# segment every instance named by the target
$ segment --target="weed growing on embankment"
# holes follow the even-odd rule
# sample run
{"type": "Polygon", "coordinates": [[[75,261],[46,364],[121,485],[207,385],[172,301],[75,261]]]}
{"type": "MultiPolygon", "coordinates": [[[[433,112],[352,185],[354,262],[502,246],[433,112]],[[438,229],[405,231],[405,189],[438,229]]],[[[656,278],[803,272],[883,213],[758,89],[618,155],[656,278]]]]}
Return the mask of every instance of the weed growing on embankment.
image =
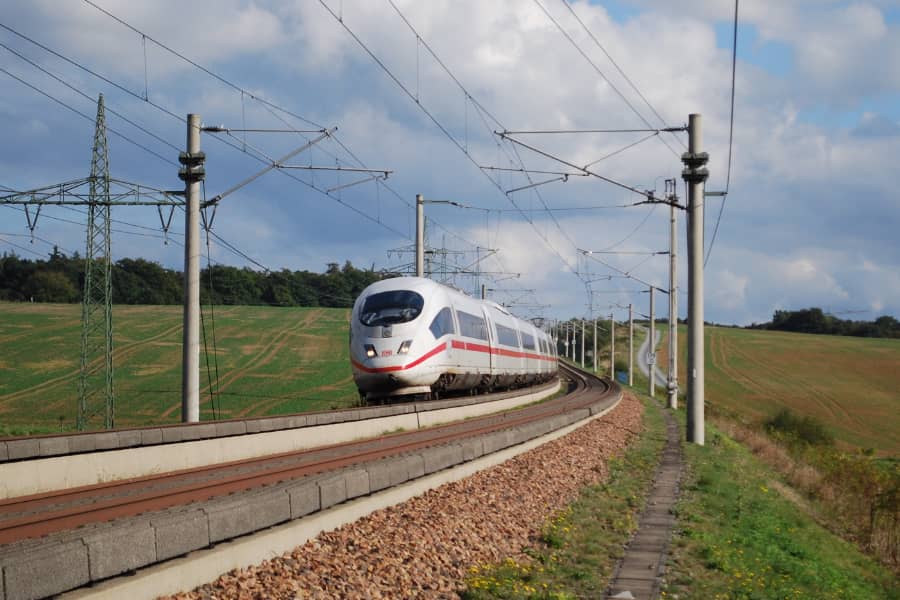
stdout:
{"type": "Polygon", "coordinates": [[[623,456],[609,462],[609,476],[604,483],[584,489],[579,499],[544,524],[539,545],[524,551],[533,559],[525,564],[509,559],[497,565],[479,565],[471,569],[462,597],[467,600],[482,600],[492,598],[567,599],[602,596],[625,544],[636,528],[637,516],[642,508],[665,441],[665,427],[658,403],[645,398],[644,431],[623,456]]]}
{"type": "Polygon", "coordinates": [[[672,546],[664,591],[667,597],[712,599],[716,598],[777,599],[787,598],[830,599],[861,598],[900,598],[896,580],[893,573],[862,553],[853,545],[837,537],[818,524],[801,502],[789,500],[792,491],[779,483],[779,476],[760,462],[749,450],[714,427],[708,426],[705,446],[685,444],[685,455],[688,466],[677,511],[678,520],[672,546]]]}
{"type": "Polygon", "coordinates": [[[900,462],[884,459],[876,459],[866,452],[847,452],[834,446],[823,426],[811,417],[798,418],[785,410],[766,422],[764,427],[756,428],[721,419],[716,419],[716,425],[731,437],[741,443],[760,460],[776,471],[797,493],[793,496],[796,503],[823,525],[891,568],[900,570],[900,462]]]}

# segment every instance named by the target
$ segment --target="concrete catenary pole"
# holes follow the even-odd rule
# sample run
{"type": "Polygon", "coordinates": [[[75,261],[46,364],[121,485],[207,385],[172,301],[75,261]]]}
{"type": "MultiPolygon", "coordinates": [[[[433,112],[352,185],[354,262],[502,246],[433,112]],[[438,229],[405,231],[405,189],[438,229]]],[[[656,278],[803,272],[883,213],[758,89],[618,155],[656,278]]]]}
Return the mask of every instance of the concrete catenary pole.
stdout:
{"type": "Polygon", "coordinates": [[[684,166],[682,176],[688,184],[688,320],[687,411],[687,441],[704,445],[704,380],[704,282],[703,265],[704,243],[704,182],[709,174],[704,166],[708,160],[708,154],[701,152],[702,144],[701,114],[690,114],[689,119],[689,140],[688,151],[681,156],[684,166]]]}
{"type": "Polygon", "coordinates": [[[584,369],[585,367],[585,321],[582,317],[581,324],[581,349],[580,347],[581,355],[580,360],[581,364],[581,368],[584,369]]]}
{"type": "Polygon", "coordinates": [[[677,367],[677,355],[678,351],[677,340],[677,326],[678,322],[677,311],[677,279],[676,268],[677,230],[676,209],[673,203],[670,207],[670,271],[669,294],[669,344],[668,387],[668,406],[672,409],[677,409],[678,398],[677,367]]]}
{"type": "Polygon", "coordinates": [[[415,249],[416,273],[416,277],[424,277],[424,199],[422,194],[416,194],[416,245],[415,249]]]}
{"type": "Polygon", "coordinates": [[[593,372],[596,373],[598,368],[598,361],[597,340],[597,335],[598,331],[597,324],[597,319],[594,319],[593,345],[593,372]]]}
{"type": "Polygon", "coordinates": [[[647,359],[649,374],[649,393],[650,397],[655,397],[655,320],[654,287],[650,286],[649,292],[650,298],[650,306],[649,341],[647,359]]]}
{"type": "Polygon", "coordinates": [[[628,380],[629,386],[633,386],[634,382],[633,381],[634,345],[633,343],[634,339],[633,305],[633,304],[629,303],[629,361],[628,380]]]}
{"type": "Polygon", "coordinates": [[[614,380],[615,378],[615,327],[614,314],[611,313],[610,318],[610,367],[609,365],[610,378],[614,380]]]}
{"type": "Polygon", "coordinates": [[[200,115],[190,114],[187,117],[187,151],[180,154],[179,159],[183,166],[179,172],[179,177],[185,181],[186,206],[184,268],[183,347],[182,380],[182,422],[199,422],[200,310],[200,251],[199,234],[200,188],[204,173],[203,163],[205,158],[200,150],[200,115]]]}

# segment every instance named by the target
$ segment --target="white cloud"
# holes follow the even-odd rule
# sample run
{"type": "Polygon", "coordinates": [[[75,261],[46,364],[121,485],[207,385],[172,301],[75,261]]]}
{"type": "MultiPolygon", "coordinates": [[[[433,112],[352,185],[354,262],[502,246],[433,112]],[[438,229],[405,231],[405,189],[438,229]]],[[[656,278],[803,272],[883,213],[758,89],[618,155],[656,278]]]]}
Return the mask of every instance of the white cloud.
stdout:
{"type": "MultiPolygon", "coordinates": [[[[466,97],[387,3],[347,0],[327,2],[469,153],[462,154],[317,2],[134,2],[103,0],[102,6],[258,95],[322,124],[339,124],[339,138],[367,165],[395,170],[388,182],[401,198],[369,184],[343,190],[339,200],[384,222],[398,235],[277,172],[263,177],[223,205],[217,218],[222,235],[269,266],[320,269],[324,259],[387,266],[386,250],[408,244],[414,194],[452,199],[496,211],[521,207],[534,221],[534,227],[517,214],[429,207],[429,215],[459,237],[501,249],[500,262],[488,261],[489,268],[522,273],[521,287],[530,287],[561,316],[585,312],[585,289],[568,264],[598,276],[610,273],[601,263],[580,264],[574,247],[654,252],[668,247],[668,211],[638,208],[545,214],[534,209],[632,203],[636,196],[595,179],[574,178],[506,196],[503,191],[529,183],[521,173],[491,172],[500,190],[472,164],[518,168],[513,147],[495,144],[494,129],[645,128],[643,123],[532,2],[398,1],[399,8],[486,112],[466,97]]],[[[789,51],[786,77],[761,65],[738,64],[732,189],[708,267],[707,312],[717,322],[766,320],[774,309],[838,303],[880,307],[900,314],[900,251],[895,240],[900,214],[893,175],[900,150],[897,117],[875,101],[900,90],[900,31],[883,17],[884,2],[762,0],[741,5],[742,23],[755,27],[760,47],[775,41],[789,51]],[[857,118],[845,118],[863,102],[874,103],[857,118]]],[[[680,125],[692,111],[704,115],[704,148],[711,154],[709,190],[724,188],[730,107],[730,47],[720,47],[715,25],[730,22],[733,4],[707,0],[666,3],[640,1],[633,16],[620,23],[602,6],[577,1],[572,6],[669,125],[680,125]]],[[[4,184],[37,186],[89,165],[90,125],[20,85],[9,81],[0,89],[0,123],[17,141],[3,156],[4,184]]],[[[6,5],[11,23],[141,94],[145,88],[142,38],[85,4],[44,1],[6,5]]],[[[239,93],[148,44],[150,98],[177,115],[199,111],[207,123],[276,128],[303,124],[239,93]]],[[[663,178],[680,176],[683,133],[678,140],[666,135],[674,153],[654,139],[596,164],[596,172],[639,188],[661,190],[663,178]]],[[[184,124],[24,44],[22,48],[93,95],[103,90],[110,105],[180,147],[184,144],[184,124]]],[[[572,136],[520,136],[524,140],[582,166],[639,139],[642,134],[597,134],[572,136]]],[[[263,166],[204,134],[209,192],[220,192],[263,166]]],[[[654,126],[659,123],[562,5],[543,3],[611,81],[654,126]]],[[[131,179],[174,182],[175,169],[111,137],[112,165],[131,179]]],[[[668,280],[665,257],[608,256],[608,263],[661,286],[668,280]]],[[[246,141],[275,158],[303,143],[295,136],[248,134],[246,141]]],[[[88,114],[93,107],[12,58],[14,68],[88,114]]],[[[342,148],[330,139],[297,161],[330,164],[351,162],[342,148]]],[[[111,117],[109,123],[175,161],[175,151],[111,117]]],[[[527,166],[555,172],[569,168],[518,147],[527,166]]],[[[316,173],[320,188],[349,181],[349,174],[316,173]]],[[[708,199],[707,236],[711,235],[719,199],[708,199]]],[[[156,214],[133,218],[153,227],[156,214]]],[[[464,247],[451,234],[447,246],[464,247]]],[[[681,257],[685,257],[681,214],[681,257]]]]}

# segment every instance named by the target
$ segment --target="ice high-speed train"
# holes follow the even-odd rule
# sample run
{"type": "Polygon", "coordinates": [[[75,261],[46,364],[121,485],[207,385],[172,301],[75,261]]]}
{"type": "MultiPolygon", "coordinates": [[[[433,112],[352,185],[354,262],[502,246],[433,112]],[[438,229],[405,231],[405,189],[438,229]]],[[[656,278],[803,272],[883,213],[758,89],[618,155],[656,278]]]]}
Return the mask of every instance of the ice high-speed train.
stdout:
{"type": "Polygon", "coordinates": [[[452,390],[486,390],[532,384],[549,380],[557,375],[557,358],[555,346],[549,336],[531,323],[518,319],[494,302],[479,300],[425,278],[403,277],[379,281],[366,288],[355,302],[350,322],[350,354],[354,379],[361,395],[367,400],[395,396],[425,394],[433,396],[452,390]]]}

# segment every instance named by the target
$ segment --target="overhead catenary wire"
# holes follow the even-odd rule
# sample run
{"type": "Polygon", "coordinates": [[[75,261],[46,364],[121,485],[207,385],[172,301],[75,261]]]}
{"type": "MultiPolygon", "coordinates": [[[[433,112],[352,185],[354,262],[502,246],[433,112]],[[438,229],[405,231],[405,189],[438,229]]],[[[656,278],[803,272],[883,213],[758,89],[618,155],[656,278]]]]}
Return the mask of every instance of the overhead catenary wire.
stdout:
{"type": "MultiPolygon", "coordinates": [[[[645,125],[651,129],[655,129],[644,116],[633,104],[603,72],[597,65],[553,16],[539,0],[533,0],[534,2],[576,50],[591,66],[594,70],[612,89],[620,98],[645,125]]],[[[663,138],[658,138],[675,156],[680,157],[680,154],[666,142],[663,138]]]]}
{"type": "MultiPolygon", "coordinates": [[[[30,37],[0,22],[1,28],[34,45],[81,70],[144,102],[182,123],[184,118],[165,107],[92,70],[30,37]]],[[[242,91],[265,106],[319,128],[317,124],[295,113],[248,92],[228,80],[198,64],[147,35],[148,39],[185,61],[234,89],[242,91]]],[[[401,232],[380,220],[373,217],[313,184],[285,171],[280,171],[285,175],[353,211],[391,232],[408,239],[410,236],[401,232]]],[[[95,118],[84,114],[36,87],[12,75],[10,75],[36,91],[93,122],[95,118]]],[[[266,161],[248,152],[240,146],[220,137],[214,137],[215,140],[262,162],[266,161]]],[[[107,129],[172,165],[177,166],[174,162],[148,149],[113,129],[107,129]]],[[[86,0],[84,1],[133,30],[142,35],[146,35],[107,11],[86,0]]],[[[335,139],[336,143],[358,162],[358,158],[341,142],[335,139]]]]}
{"type": "MultiPolygon", "coordinates": [[[[624,71],[614,59],[595,35],[578,15],[571,4],[566,0],[560,0],[596,45],[613,65],[619,73],[644,102],[662,124],[667,123],[664,119],[632,80],[624,71]]],[[[673,131],[673,137],[686,147],[684,142],[675,136],[673,131]]]]}
{"type": "MultiPolygon", "coordinates": [[[[444,71],[464,94],[466,99],[472,101],[484,124],[487,131],[492,131],[484,120],[484,115],[488,116],[494,123],[502,127],[498,119],[491,114],[482,104],[477,101],[412,25],[403,13],[392,0],[387,0],[394,10],[416,37],[418,43],[423,45],[444,71]]],[[[523,211],[522,215],[548,247],[567,265],[567,260],[536,227],[531,219],[523,211]]],[[[529,185],[520,189],[534,188],[535,184],[530,175],[524,168],[524,163],[515,148],[513,148],[515,156],[524,173],[529,185]]],[[[548,213],[561,234],[574,246],[576,245],[565,229],[563,229],[552,213],[548,213]]],[[[467,138],[465,146],[461,146],[456,139],[450,136],[459,149],[477,166],[479,165],[469,153],[467,138]]],[[[489,179],[499,191],[504,192],[508,200],[518,209],[519,205],[503,189],[499,182],[488,176],[489,179]]],[[[538,199],[545,208],[549,208],[540,192],[535,188],[534,192],[538,199]]],[[[417,94],[416,103],[422,106],[417,94]]],[[[469,133],[466,129],[466,139],[469,133]]],[[[512,157],[509,157],[512,163],[512,157]]]]}
{"type": "MultiPolygon", "coordinates": [[[[5,74],[60,105],[86,119],[91,122],[95,122],[95,117],[86,114],[14,74],[1,67],[0,72],[5,74]]],[[[108,131],[137,147],[154,156],[162,161],[174,166],[178,166],[175,162],[150,149],[118,131],[107,126],[108,131]]]]}
{"type": "MultiPolygon", "coordinates": [[[[363,50],[416,105],[449,140],[477,167],[479,166],[477,162],[462,143],[454,137],[446,127],[397,76],[362,40],[332,8],[323,0],[319,0],[320,4],[344,29],[363,50]]],[[[468,93],[459,81],[430,48],[395,5],[389,0],[392,6],[425,47],[459,87],[466,93],[468,93]]],[[[567,266],[572,267],[567,258],[554,247],[542,232],[534,228],[539,237],[567,266]]],[[[479,169],[500,192],[504,191],[498,182],[479,169]]],[[[483,111],[490,116],[477,101],[472,97],[473,104],[479,112],[483,111]]],[[[518,207],[514,200],[505,195],[514,206],[518,207]]],[[[527,221],[531,222],[527,215],[523,215],[527,221]]],[[[503,126],[497,122],[498,126],[503,126]]]]}
{"type": "Polygon", "coordinates": [[[735,5],[733,29],[732,65],[730,107],[729,132],[729,144],[727,164],[726,185],[722,198],[713,233],[704,261],[704,267],[706,266],[712,251],[718,232],[726,201],[730,188],[730,183],[732,162],[735,93],[736,71],[737,36],[738,32],[738,16],[739,0],[735,0],[735,5]]]}
{"type": "MultiPolygon", "coordinates": [[[[0,46],[21,59],[73,91],[94,103],[95,99],[76,87],[25,56],[17,51],[0,42],[0,46]]],[[[151,137],[177,151],[181,149],[180,148],[135,122],[109,107],[105,107],[105,112],[112,114],[151,137]]]]}

